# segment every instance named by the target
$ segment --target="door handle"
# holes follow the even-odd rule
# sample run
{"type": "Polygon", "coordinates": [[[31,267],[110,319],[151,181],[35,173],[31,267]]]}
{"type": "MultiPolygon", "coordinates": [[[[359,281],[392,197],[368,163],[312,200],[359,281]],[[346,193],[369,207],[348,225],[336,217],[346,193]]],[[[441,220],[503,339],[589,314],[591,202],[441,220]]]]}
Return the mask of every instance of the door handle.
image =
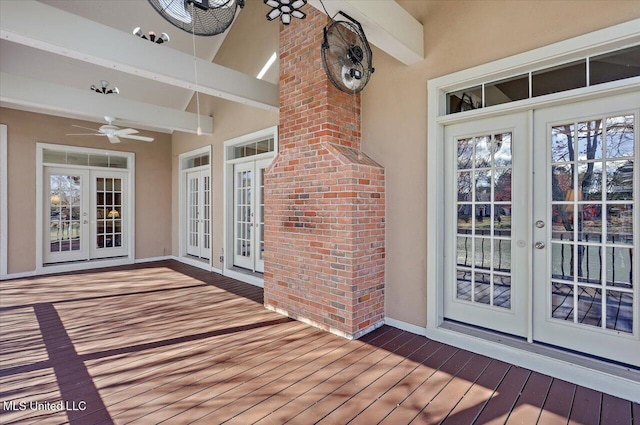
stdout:
{"type": "Polygon", "coordinates": [[[545,244],[545,243],[541,241],[537,241],[536,243],[535,241],[534,247],[537,249],[544,249],[546,245],[545,244]]]}

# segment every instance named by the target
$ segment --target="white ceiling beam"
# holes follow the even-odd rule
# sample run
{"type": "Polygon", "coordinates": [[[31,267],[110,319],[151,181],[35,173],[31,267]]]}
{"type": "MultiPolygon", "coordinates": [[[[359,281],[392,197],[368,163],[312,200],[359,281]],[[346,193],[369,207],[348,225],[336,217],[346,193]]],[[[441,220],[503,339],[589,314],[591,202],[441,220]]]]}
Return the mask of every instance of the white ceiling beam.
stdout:
{"type": "MultiPolygon", "coordinates": [[[[395,58],[406,65],[412,65],[424,60],[424,29],[420,23],[397,3],[393,0],[328,0],[323,3],[331,17],[340,11],[344,12],[360,23],[370,43],[389,55],[395,58]]],[[[319,0],[309,0],[309,4],[324,13],[325,11],[319,0]]],[[[337,16],[338,20],[345,20],[345,17],[337,16]]]]}
{"type": "Polygon", "coordinates": [[[194,61],[197,68],[199,92],[264,109],[277,111],[279,107],[278,100],[278,89],[276,85],[219,65],[189,55],[162,45],[157,45],[132,35],[33,0],[21,0],[19,1],[2,1],[2,12],[0,16],[0,37],[21,44],[102,66],[183,88],[195,90],[195,80],[194,61]]]}
{"type": "MultiPolygon", "coordinates": [[[[109,95],[99,94],[91,91],[78,89],[6,73],[0,73],[0,102],[3,106],[24,109],[48,110],[50,114],[77,118],[81,118],[99,122],[104,122],[104,116],[112,116],[116,118],[124,118],[117,123],[136,126],[143,128],[171,132],[175,130],[192,133],[196,133],[198,122],[198,116],[192,113],[126,99],[114,94],[109,95]]],[[[213,121],[212,117],[200,115],[200,126],[203,134],[213,134],[213,121]]]]}
{"type": "MultiPolygon", "coordinates": [[[[424,32],[423,25],[414,18],[405,10],[393,0],[325,0],[324,4],[330,17],[341,11],[360,22],[370,43],[374,45],[406,65],[411,65],[424,60],[424,32]]],[[[324,13],[325,11],[320,0],[308,0],[310,5],[324,13]]],[[[339,16],[335,19],[346,19],[339,16]]]]}

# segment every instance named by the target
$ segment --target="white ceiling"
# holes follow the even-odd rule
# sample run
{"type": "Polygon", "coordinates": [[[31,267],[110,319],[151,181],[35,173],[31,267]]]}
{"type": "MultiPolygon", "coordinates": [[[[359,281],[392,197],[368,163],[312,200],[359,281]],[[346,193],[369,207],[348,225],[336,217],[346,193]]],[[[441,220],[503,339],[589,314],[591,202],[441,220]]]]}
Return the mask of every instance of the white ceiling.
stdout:
{"type": "MultiPolygon", "coordinates": [[[[195,114],[184,112],[193,95],[193,62],[188,58],[193,56],[193,39],[191,35],[173,26],[161,17],[146,0],[42,0],[38,2],[27,0],[0,0],[0,19],[4,16],[0,46],[0,77],[5,81],[17,81],[17,86],[29,87],[28,80],[52,93],[72,92],[76,99],[87,98],[92,105],[97,102],[85,95],[104,96],[89,91],[91,84],[99,86],[101,80],[108,80],[110,87],[118,87],[121,92],[118,96],[130,110],[138,105],[157,106],[163,114],[173,111],[181,125],[167,126],[151,113],[146,116],[137,113],[139,121],[128,124],[161,131],[184,130],[195,118],[195,114]],[[169,43],[148,47],[131,32],[137,26],[144,32],[167,33],[171,39],[169,43]],[[50,6],[64,12],[54,13],[50,6]],[[158,69],[165,74],[155,75],[158,69]],[[58,16],[49,20],[49,14],[58,16]],[[113,68],[123,69],[129,72],[122,72],[113,68]],[[93,26],[90,21],[102,24],[93,26]],[[55,40],[47,47],[49,39],[55,40]],[[72,19],[71,14],[81,17],[72,19]]],[[[393,55],[395,51],[407,51],[407,45],[419,53],[411,53],[409,62],[396,55],[407,64],[421,57],[422,27],[392,0],[326,0],[328,7],[348,10],[361,20],[373,43],[393,55]],[[387,48],[381,47],[390,40],[397,43],[387,48]],[[409,32],[399,28],[414,28],[409,32]]],[[[277,111],[277,85],[211,64],[228,31],[213,37],[195,37],[200,83],[200,92],[277,111]]],[[[101,122],[97,109],[92,114],[82,113],[82,106],[53,108],[49,101],[37,106],[38,94],[27,94],[22,102],[15,100],[19,92],[0,88],[0,105],[39,112],[49,112],[56,115],[101,122]],[[13,97],[5,96],[9,91],[13,97]]],[[[262,0],[248,0],[244,10],[250,7],[266,8],[262,0]]],[[[108,103],[115,104],[115,95],[106,95],[111,98],[108,103]]]]}
{"type": "MultiPolygon", "coordinates": [[[[74,88],[88,90],[91,85],[99,86],[102,79],[110,83],[109,88],[118,87],[120,97],[132,100],[184,111],[193,95],[193,91],[114,70],[5,40],[0,40],[0,72],[31,78],[74,88]]],[[[135,27],[140,27],[145,35],[151,30],[159,34],[165,31],[170,37],[170,42],[163,44],[161,48],[174,49],[193,55],[193,41],[191,35],[173,26],[159,15],[146,0],[41,0],[40,2],[108,26],[117,30],[131,34],[135,27]]],[[[212,61],[226,36],[226,32],[217,36],[209,37],[195,37],[196,55],[207,61],[212,61]]],[[[3,2],[15,0],[0,0],[0,13],[3,2]]],[[[97,52],[101,46],[95,45],[97,52]]]]}

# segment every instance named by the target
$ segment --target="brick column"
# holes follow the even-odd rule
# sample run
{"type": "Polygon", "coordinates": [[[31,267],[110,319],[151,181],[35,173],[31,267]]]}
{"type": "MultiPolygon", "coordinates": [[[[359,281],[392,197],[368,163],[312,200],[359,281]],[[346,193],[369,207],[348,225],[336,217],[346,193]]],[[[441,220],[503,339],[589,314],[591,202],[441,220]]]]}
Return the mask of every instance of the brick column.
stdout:
{"type": "Polygon", "coordinates": [[[384,316],[385,192],[383,168],[360,151],[360,96],[340,92],[329,82],[322,67],[320,48],[327,17],[307,5],[305,20],[295,20],[288,26],[280,26],[280,101],[279,154],[265,174],[265,257],[264,294],[266,307],[333,333],[349,338],[357,338],[381,325],[384,316]]]}

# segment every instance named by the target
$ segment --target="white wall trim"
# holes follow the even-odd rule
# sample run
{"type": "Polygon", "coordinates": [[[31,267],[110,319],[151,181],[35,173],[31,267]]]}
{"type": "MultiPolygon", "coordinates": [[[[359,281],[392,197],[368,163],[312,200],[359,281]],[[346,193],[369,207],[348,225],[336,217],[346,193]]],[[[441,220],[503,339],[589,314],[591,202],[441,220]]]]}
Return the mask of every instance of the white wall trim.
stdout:
{"type": "Polygon", "coordinates": [[[0,279],[1,280],[6,280],[19,279],[32,277],[36,276],[36,272],[34,271],[27,271],[29,272],[24,272],[14,273],[8,274],[1,278],[0,279]]]}
{"type": "Polygon", "coordinates": [[[252,278],[246,281],[247,275],[237,272],[233,270],[233,198],[232,200],[234,179],[233,171],[235,163],[253,161],[270,157],[275,158],[279,148],[278,139],[278,126],[273,126],[258,131],[227,140],[224,143],[223,199],[223,254],[224,260],[221,265],[223,274],[263,288],[264,283],[263,279],[252,278]],[[230,149],[234,147],[251,143],[266,138],[273,138],[274,142],[274,151],[270,153],[253,156],[239,159],[239,161],[230,158],[230,149]]]}
{"type": "Polygon", "coordinates": [[[8,161],[7,157],[8,151],[7,126],[0,123],[0,279],[6,278],[8,271],[8,216],[7,218],[8,210],[8,161]]]}
{"type": "MultiPolygon", "coordinates": [[[[442,284],[444,277],[444,237],[442,224],[444,216],[444,132],[445,124],[520,111],[530,111],[536,108],[611,95],[640,86],[640,76],[603,84],[450,115],[446,115],[446,93],[488,81],[492,81],[579,58],[617,49],[640,42],[640,18],[631,21],[492,62],[433,79],[428,81],[427,180],[427,203],[430,211],[427,218],[427,235],[429,248],[427,254],[427,318],[426,335],[430,338],[506,361],[601,391],[629,399],[640,400],[640,380],[629,380],[579,364],[580,356],[575,356],[574,361],[559,361],[556,357],[540,354],[536,344],[525,344],[516,349],[499,342],[471,336],[460,332],[444,324],[442,284]]],[[[562,351],[558,351],[558,356],[567,355],[562,351]]]]}
{"type": "Polygon", "coordinates": [[[46,266],[36,269],[35,275],[44,275],[77,271],[87,270],[110,267],[134,264],[134,260],[124,257],[120,258],[104,259],[99,259],[88,261],[76,262],[59,264],[46,266]]]}
{"type": "Polygon", "coordinates": [[[54,269],[60,272],[79,270],[101,267],[106,267],[105,262],[116,261],[115,265],[132,264],[135,260],[135,153],[131,152],[117,151],[37,142],[36,147],[36,239],[35,243],[36,251],[36,274],[51,274],[54,269]],[[94,169],[109,170],[114,170],[128,173],[128,190],[129,198],[126,212],[129,218],[127,242],[129,249],[128,254],[124,260],[120,258],[110,259],[95,259],[87,261],[87,264],[96,262],[97,266],[81,266],[85,263],[73,263],[43,266],[43,240],[44,216],[43,205],[44,188],[43,179],[45,166],[50,165],[43,162],[43,153],[45,149],[70,152],[102,154],[107,153],[114,156],[126,157],[128,162],[128,169],[110,169],[102,167],[80,166],[61,164],[50,164],[55,167],[74,168],[90,170],[94,169]]]}
{"type": "Polygon", "coordinates": [[[135,259],[135,264],[147,263],[152,262],[164,261],[171,260],[176,260],[178,259],[174,256],[170,255],[166,256],[151,257],[139,259],[135,259]]]}
{"type": "Polygon", "coordinates": [[[196,259],[191,258],[187,256],[182,256],[175,259],[182,263],[201,269],[208,271],[214,271],[218,273],[223,274],[218,269],[203,261],[200,261],[196,259]]]}
{"type": "Polygon", "coordinates": [[[417,335],[426,336],[426,328],[402,321],[388,317],[384,317],[384,324],[392,327],[412,333],[417,335]]]}

